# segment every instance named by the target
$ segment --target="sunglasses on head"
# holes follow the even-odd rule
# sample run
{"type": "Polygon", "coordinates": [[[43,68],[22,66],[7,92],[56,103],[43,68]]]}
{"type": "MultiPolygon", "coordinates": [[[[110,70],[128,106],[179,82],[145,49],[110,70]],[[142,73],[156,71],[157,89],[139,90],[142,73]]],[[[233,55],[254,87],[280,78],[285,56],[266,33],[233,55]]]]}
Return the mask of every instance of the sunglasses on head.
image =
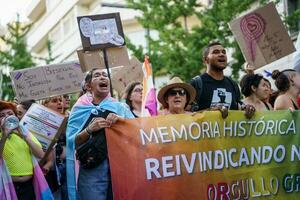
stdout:
{"type": "Polygon", "coordinates": [[[186,95],[186,91],[184,89],[174,90],[176,89],[172,89],[168,91],[167,94],[169,96],[176,96],[178,94],[180,96],[185,96],[186,95]]]}

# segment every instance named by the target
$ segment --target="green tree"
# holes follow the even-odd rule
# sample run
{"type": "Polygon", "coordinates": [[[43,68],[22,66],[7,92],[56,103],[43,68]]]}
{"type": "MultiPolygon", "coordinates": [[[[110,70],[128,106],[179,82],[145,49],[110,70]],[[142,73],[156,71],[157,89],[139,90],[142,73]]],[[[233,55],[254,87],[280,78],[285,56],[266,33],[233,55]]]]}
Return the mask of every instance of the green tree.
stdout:
{"type": "Polygon", "coordinates": [[[213,41],[219,41],[226,47],[232,50],[233,61],[229,63],[233,73],[233,78],[238,78],[238,73],[241,69],[241,67],[245,61],[237,43],[233,38],[233,35],[229,28],[228,23],[235,18],[241,13],[247,10],[255,3],[262,5],[268,2],[267,0],[213,0],[211,5],[208,8],[201,5],[198,0],[127,0],[128,6],[141,11],[141,17],[138,17],[138,20],[143,27],[149,30],[153,30],[158,32],[159,37],[156,39],[148,35],[147,39],[148,43],[148,47],[147,52],[143,52],[142,48],[138,48],[127,41],[128,46],[137,57],[142,60],[140,56],[144,53],[148,53],[150,57],[153,68],[156,75],[163,74],[167,74],[176,75],[187,81],[201,72],[205,67],[202,61],[202,49],[208,44],[213,41]],[[189,17],[196,17],[201,25],[195,26],[189,30],[187,26],[189,17]]]}
{"type": "Polygon", "coordinates": [[[11,80],[8,72],[34,66],[35,64],[32,59],[31,53],[27,50],[26,35],[29,31],[31,26],[30,24],[25,25],[24,23],[20,22],[19,15],[17,15],[17,20],[8,24],[7,23],[7,27],[8,33],[0,37],[3,42],[4,42],[5,46],[5,50],[0,50],[0,62],[1,70],[3,73],[2,90],[2,95],[1,99],[12,100],[14,96],[11,80]]]}

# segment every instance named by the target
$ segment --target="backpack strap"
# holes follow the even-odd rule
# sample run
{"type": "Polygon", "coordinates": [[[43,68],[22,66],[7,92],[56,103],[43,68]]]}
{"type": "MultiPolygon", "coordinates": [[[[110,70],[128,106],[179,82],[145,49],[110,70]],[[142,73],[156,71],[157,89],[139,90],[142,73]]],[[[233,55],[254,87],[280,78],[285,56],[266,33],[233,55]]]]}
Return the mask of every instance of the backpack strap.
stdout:
{"type": "Polygon", "coordinates": [[[203,83],[201,75],[199,75],[193,78],[192,79],[190,83],[195,89],[196,91],[196,102],[193,102],[192,109],[192,111],[198,111],[199,109],[198,101],[199,101],[201,96],[203,92],[203,83]]]}
{"type": "Polygon", "coordinates": [[[229,77],[225,76],[225,78],[227,78],[232,85],[233,86],[236,97],[236,101],[239,105],[241,102],[241,95],[240,90],[237,83],[234,81],[229,77]]]}

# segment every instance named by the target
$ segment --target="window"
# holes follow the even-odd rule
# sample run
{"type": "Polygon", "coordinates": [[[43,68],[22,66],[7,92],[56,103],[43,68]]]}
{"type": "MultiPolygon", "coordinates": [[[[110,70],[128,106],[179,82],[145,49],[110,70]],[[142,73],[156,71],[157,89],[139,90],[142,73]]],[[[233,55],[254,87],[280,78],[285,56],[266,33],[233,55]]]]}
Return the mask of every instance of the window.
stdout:
{"type": "Polygon", "coordinates": [[[61,31],[61,27],[59,23],[58,24],[53,30],[52,32],[51,30],[49,37],[50,35],[50,41],[53,42],[53,46],[56,46],[62,37],[60,36],[62,36],[61,31]]]}
{"type": "Polygon", "coordinates": [[[63,20],[63,33],[65,38],[68,37],[69,34],[73,32],[73,31],[77,25],[75,16],[73,11],[71,11],[63,20]]]}

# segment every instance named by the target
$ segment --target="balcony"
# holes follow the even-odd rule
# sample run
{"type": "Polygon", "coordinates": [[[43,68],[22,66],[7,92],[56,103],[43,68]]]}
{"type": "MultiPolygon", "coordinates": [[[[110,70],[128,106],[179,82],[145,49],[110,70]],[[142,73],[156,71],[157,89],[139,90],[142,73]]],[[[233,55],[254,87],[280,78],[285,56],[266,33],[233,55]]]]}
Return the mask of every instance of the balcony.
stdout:
{"type": "Polygon", "coordinates": [[[25,12],[25,15],[33,22],[37,21],[40,17],[41,16],[46,12],[46,0],[32,0],[27,5],[24,12],[25,12]]]}
{"type": "Polygon", "coordinates": [[[35,23],[28,35],[27,41],[32,50],[37,52],[42,49],[38,49],[43,45],[40,44],[48,34],[53,27],[73,8],[76,4],[78,0],[63,0],[65,1],[61,1],[57,4],[55,9],[53,9],[45,14],[37,23],[35,23]]]}

